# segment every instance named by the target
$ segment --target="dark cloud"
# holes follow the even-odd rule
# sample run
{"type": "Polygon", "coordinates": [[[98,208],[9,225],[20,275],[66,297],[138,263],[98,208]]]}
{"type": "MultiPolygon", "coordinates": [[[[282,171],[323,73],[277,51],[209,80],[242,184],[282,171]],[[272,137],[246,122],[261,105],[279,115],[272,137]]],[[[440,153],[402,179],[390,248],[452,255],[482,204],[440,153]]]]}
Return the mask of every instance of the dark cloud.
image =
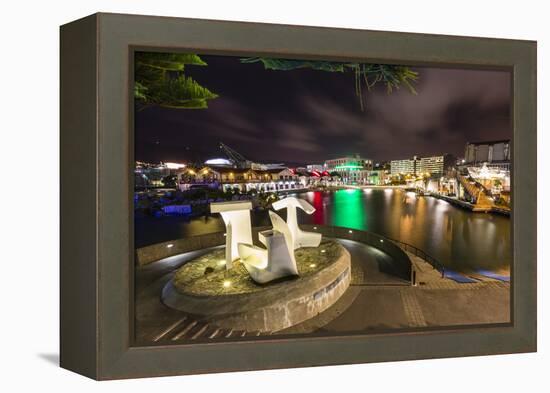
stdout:
{"type": "Polygon", "coordinates": [[[351,153],[358,153],[376,160],[383,160],[430,154],[451,153],[461,157],[466,141],[511,138],[510,105],[510,74],[502,71],[456,69],[416,68],[420,75],[416,88],[419,94],[413,95],[403,88],[388,95],[384,88],[377,88],[365,95],[366,110],[362,112],[355,94],[353,74],[347,73],[332,73],[307,69],[288,71],[264,70],[261,64],[241,64],[238,58],[214,56],[202,56],[209,64],[205,67],[188,67],[188,72],[203,85],[221,96],[211,101],[207,110],[178,110],[152,107],[136,114],[136,159],[152,161],[167,161],[200,160],[219,155],[218,142],[223,141],[251,159],[261,161],[298,163],[321,162],[325,159],[351,153]]]}

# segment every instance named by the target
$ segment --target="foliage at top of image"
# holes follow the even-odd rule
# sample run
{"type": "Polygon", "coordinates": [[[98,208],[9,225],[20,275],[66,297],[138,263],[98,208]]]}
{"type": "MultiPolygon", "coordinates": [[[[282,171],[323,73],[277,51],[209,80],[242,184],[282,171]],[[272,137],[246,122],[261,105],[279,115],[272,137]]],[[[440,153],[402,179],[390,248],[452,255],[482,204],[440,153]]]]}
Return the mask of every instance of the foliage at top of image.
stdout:
{"type": "MultiPolygon", "coordinates": [[[[219,96],[185,74],[185,66],[208,66],[197,54],[173,53],[137,52],[135,56],[135,73],[134,96],[139,111],[151,106],[158,106],[181,109],[203,109],[208,107],[208,101],[219,96]]],[[[355,93],[359,101],[361,110],[364,111],[364,98],[363,89],[370,91],[374,86],[381,84],[385,86],[388,94],[404,85],[411,93],[416,94],[413,84],[418,80],[418,72],[414,71],[409,66],[350,62],[338,62],[314,60],[298,60],[256,57],[240,59],[244,64],[261,62],[266,70],[276,70],[285,71],[303,68],[309,68],[315,70],[329,72],[353,73],[355,81],[355,93]]]]}
{"type": "Polygon", "coordinates": [[[208,107],[207,102],[219,96],[202,86],[192,78],[183,74],[187,65],[198,66],[204,66],[208,65],[198,55],[192,54],[145,52],[137,52],[135,56],[135,74],[134,97],[139,110],[152,106],[158,106],[181,109],[203,109],[208,107]]]}
{"type": "Polygon", "coordinates": [[[261,62],[266,70],[280,70],[285,71],[303,68],[310,68],[315,70],[333,72],[353,72],[355,77],[355,93],[359,100],[361,110],[364,110],[363,87],[369,91],[377,84],[384,84],[389,95],[394,89],[398,89],[403,85],[413,94],[417,94],[412,84],[418,80],[418,72],[414,71],[409,66],[380,64],[373,64],[353,62],[336,62],[309,60],[296,60],[258,57],[242,58],[241,63],[252,63],[261,62]]]}
{"type": "Polygon", "coordinates": [[[301,68],[311,68],[316,70],[334,72],[344,72],[347,63],[324,61],[296,60],[272,58],[253,57],[249,58],[240,59],[242,63],[252,63],[261,62],[266,70],[281,70],[286,71],[301,68]]]}

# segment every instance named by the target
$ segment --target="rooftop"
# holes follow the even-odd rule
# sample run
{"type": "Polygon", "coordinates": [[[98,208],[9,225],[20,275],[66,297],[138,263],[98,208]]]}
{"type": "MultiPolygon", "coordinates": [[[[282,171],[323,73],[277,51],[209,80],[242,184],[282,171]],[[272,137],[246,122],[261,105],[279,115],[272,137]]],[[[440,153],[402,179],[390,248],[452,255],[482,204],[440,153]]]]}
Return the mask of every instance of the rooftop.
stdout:
{"type": "Polygon", "coordinates": [[[489,145],[501,143],[509,143],[512,141],[509,139],[500,139],[502,140],[497,140],[481,141],[471,142],[467,142],[467,145],[489,145]]]}

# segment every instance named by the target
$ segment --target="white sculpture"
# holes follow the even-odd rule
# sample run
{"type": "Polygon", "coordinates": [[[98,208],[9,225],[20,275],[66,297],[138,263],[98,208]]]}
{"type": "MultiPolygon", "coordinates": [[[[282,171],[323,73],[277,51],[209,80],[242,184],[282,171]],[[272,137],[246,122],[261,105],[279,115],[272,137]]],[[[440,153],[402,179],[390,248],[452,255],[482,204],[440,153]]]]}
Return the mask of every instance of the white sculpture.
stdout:
{"type": "Polygon", "coordinates": [[[301,209],[309,215],[315,212],[315,208],[310,204],[307,201],[293,197],[288,197],[275,202],[272,205],[275,210],[287,209],[287,220],[286,222],[292,235],[293,243],[293,248],[297,249],[301,247],[316,247],[320,245],[322,235],[319,233],[303,231],[298,227],[296,207],[301,209]]]}
{"type": "Polygon", "coordinates": [[[272,230],[263,231],[259,233],[259,241],[267,247],[265,249],[244,242],[238,244],[238,249],[239,255],[245,267],[253,280],[261,284],[280,278],[293,275],[299,275],[294,255],[294,250],[292,244],[292,235],[288,226],[282,218],[272,211],[269,211],[270,220],[273,226],[272,230]]]}
{"type": "Polygon", "coordinates": [[[250,213],[253,204],[249,201],[232,201],[226,202],[210,203],[210,209],[212,213],[220,213],[226,226],[226,250],[225,254],[226,264],[226,269],[232,268],[232,262],[239,258],[238,247],[238,243],[243,243],[252,244],[252,235],[250,213]]]}

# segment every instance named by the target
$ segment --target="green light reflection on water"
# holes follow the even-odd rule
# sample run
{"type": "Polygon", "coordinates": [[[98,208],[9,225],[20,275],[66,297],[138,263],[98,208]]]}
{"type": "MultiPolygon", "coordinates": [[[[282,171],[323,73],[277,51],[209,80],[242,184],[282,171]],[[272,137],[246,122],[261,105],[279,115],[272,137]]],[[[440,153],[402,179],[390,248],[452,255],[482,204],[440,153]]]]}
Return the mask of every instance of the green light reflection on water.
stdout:
{"type": "Polygon", "coordinates": [[[346,227],[356,229],[366,229],[364,224],[365,224],[366,215],[363,194],[360,189],[347,189],[345,190],[339,190],[334,193],[334,198],[332,216],[332,224],[336,226],[346,227]]]}

